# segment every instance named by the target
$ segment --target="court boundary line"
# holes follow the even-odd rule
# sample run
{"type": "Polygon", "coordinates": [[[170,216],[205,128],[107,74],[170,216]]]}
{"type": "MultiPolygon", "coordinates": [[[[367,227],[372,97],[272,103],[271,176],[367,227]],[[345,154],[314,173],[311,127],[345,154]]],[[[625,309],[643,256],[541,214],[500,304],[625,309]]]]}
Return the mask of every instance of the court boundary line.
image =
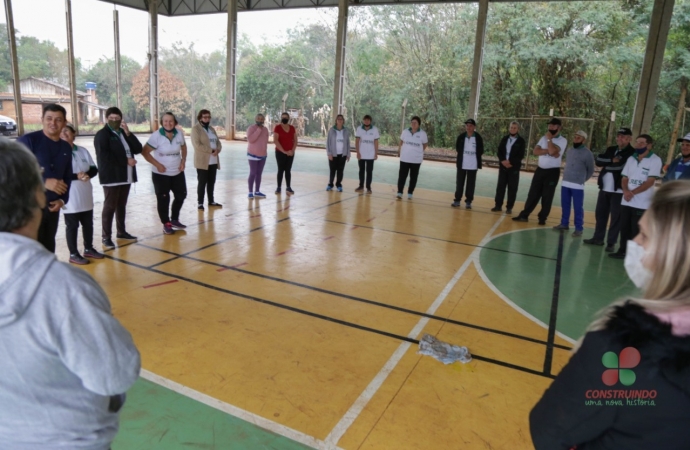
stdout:
{"type": "Polygon", "coordinates": [[[558,254],[554,277],[554,282],[548,330],[547,344],[546,349],[544,363],[544,373],[548,375],[551,374],[553,360],[553,345],[555,337],[559,299],[560,287],[564,242],[565,231],[560,229],[559,236],[558,254]]]}
{"type": "Polygon", "coordinates": [[[312,448],[321,449],[326,449],[325,442],[314,437],[246,410],[213,397],[142,368],[140,372],[140,377],[148,381],[222,412],[255,426],[262,429],[312,448]]]}

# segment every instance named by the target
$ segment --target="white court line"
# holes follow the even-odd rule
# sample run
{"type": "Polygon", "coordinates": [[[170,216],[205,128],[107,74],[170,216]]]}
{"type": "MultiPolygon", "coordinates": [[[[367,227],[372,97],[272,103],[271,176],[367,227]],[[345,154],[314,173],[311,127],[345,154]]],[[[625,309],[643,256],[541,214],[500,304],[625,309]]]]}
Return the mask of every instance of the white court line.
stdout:
{"type": "Polygon", "coordinates": [[[213,408],[226,413],[276,434],[290,439],[313,448],[325,450],[327,448],[331,449],[336,447],[328,447],[324,442],[306,434],[227,403],[192,389],[176,382],[153,373],[145,369],[141,369],[140,376],[149,381],[162,386],[213,408]]]}
{"type": "MultiPolygon", "coordinates": [[[[383,367],[360,395],[325,439],[328,449],[334,449],[337,444],[345,433],[354,422],[379,389],[412,344],[408,342],[402,342],[383,367]]],[[[428,309],[425,314],[433,315],[443,302],[470,265],[478,255],[485,243],[491,240],[491,235],[502,222],[506,216],[501,216],[484,237],[428,309]]],[[[423,316],[408,335],[409,338],[416,339],[430,319],[423,316]]]]}

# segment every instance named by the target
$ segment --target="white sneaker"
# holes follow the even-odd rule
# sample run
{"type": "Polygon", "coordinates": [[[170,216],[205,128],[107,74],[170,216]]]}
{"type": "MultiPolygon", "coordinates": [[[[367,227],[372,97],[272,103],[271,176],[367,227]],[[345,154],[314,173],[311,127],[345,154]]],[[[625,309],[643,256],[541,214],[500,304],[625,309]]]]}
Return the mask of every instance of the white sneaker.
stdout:
{"type": "Polygon", "coordinates": [[[396,196],[398,199],[402,199],[403,195],[403,194],[399,192],[399,194],[398,192],[396,196]]]}

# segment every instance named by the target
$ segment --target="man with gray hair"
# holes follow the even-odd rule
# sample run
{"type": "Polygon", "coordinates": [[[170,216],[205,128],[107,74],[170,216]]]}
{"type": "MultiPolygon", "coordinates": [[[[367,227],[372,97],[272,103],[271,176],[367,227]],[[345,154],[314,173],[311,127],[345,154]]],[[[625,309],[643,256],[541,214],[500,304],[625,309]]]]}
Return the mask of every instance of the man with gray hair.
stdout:
{"type": "Polygon", "coordinates": [[[495,207],[490,211],[497,212],[501,212],[507,187],[508,197],[506,205],[506,214],[512,214],[512,209],[515,203],[519,184],[519,174],[522,162],[525,156],[526,145],[524,140],[519,134],[519,123],[515,121],[510,123],[508,135],[504,136],[499,144],[497,154],[500,164],[499,168],[498,181],[495,198],[495,207]]]}
{"type": "Polygon", "coordinates": [[[36,158],[19,144],[0,140],[0,254],[0,331],[0,353],[0,447],[14,450],[22,450],[52,448],[94,450],[108,450],[118,428],[118,413],[124,402],[124,394],[137,379],[140,368],[140,357],[130,335],[112,315],[108,298],[96,282],[85,272],[60,261],[36,241],[46,202],[44,184],[36,158]]]}
{"type": "Polygon", "coordinates": [[[594,172],[594,158],[592,152],[584,145],[588,135],[583,131],[579,129],[573,138],[573,146],[566,153],[566,163],[563,176],[563,180],[561,184],[561,197],[562,215],[560,224],[553,227],[556,230],[569,230],[571,203],[574,210],[574,218],[575,230],[572,235],[574,237],[581,237],[584,229],[584,189],[586,181],[590,179],[594,172]]]}

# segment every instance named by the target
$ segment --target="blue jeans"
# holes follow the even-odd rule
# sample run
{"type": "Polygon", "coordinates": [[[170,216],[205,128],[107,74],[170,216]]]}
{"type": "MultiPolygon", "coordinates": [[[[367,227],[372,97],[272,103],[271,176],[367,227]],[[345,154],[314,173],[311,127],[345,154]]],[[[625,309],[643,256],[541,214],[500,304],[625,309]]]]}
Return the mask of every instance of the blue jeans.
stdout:
{"type": "Polygon", "coordinates": [[[562,211],[561,226],[569,226],[571,202],[575,213],[574,221],[576,230],[581,231],[583,230],[584,222],[584,191],[561,186],[561,201],[562,211]]]}

